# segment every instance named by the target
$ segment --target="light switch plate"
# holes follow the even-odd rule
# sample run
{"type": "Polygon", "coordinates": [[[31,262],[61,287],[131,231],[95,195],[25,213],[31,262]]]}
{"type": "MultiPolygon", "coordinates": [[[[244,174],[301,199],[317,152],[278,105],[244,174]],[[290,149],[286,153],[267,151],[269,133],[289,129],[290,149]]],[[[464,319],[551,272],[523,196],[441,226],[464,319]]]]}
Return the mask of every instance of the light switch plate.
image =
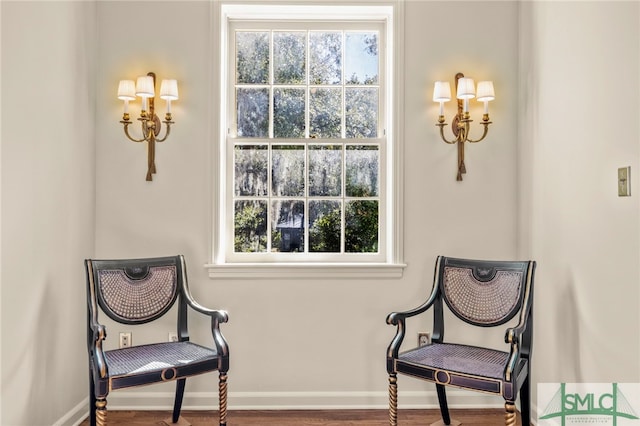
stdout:
{"type": "Polygon", "coordinates": [[[618,169],[618,196],[630,196],[630,166],[626,167],[622,167],[618,169]]]}

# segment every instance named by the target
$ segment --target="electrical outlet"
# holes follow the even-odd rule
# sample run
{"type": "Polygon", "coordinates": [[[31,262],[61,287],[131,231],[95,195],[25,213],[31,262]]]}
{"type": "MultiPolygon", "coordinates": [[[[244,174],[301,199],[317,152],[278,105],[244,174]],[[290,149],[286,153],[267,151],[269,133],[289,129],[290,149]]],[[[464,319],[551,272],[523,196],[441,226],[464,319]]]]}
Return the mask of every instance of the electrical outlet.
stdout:
{"type": "Polygon", "coordinates": [[[171,342],[178,342],[178,336],[176,332],[169,332],[168,335],[168,341],[171,342]]]}
{"type": "Polygon", "coordinates": [[[419,332],[418,335],[418,347],[423,346],[431,344],[431,337],[429,332],[419,332]]]}
{"type": "Polygon", "coordinates": [[[119,348],[124,348],[132,346],[132,336],[131,332],[120,332],[119,337],[119,348]]]}
{"type": "Polygon", "coordinates": [[[630,167],[623,167],[618,169],[618,196],[630,196],[630,167]]]}

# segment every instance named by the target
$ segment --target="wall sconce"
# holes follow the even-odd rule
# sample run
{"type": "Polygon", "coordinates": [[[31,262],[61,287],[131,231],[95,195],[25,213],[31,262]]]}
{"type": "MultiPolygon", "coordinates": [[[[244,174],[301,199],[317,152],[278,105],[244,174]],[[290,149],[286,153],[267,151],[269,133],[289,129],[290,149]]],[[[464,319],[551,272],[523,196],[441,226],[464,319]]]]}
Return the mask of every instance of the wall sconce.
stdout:
{"type": "Polygon", "coordinates": [[[492,123],[489,121],[488,102],[495,99],[495,95],[492,81],[482,81],[478,83],[478,89],[476,93],[473,79],[464,77],[463,73],[458,73],[455,77],[456,90],[457,96],[457,113],[452,121],[452,131],[455,139],[451,140],[447,140],[444,134],[444,128],[447,124],[444,115],[444,103],[451,100],[451,91],[449,82],[443,81],[436,81],[434,86],[433,101],[439,102],[439,116],[436,125],[440,127],[440,135],[445,143],[458,145],[458,166],[457,181],[462,181],[462,174],[466,174],[466,169],[464,161],[464,143],[469,142],[474,143],[482,141],[486,136],[488,132],[488,125],[492,123]],[[482,136],[476,140],[469,138],[469,130],[471,121],[469,111],[469,99],[475,98],[484,103],[484,114],[480,123],[485,127],[482,136]]]}
{"type": "Polygon", "coordinates": [[[159,138],[162,123],[155,113],[154,103],[155,97],[155,75],[152,71],[145,76],[139,76],[135,85],[133,80],[120,80],[118,90],[118,98],[124,101],[124,109],[123,118],[121,122],[124,126],[124,131],[128,139],[134,142],[148,142],[148,167],[146,181],[152,181],[152,174],[156,174],[155,157],[155,143],[165,141],[169,135],[171,123],[172,125],[171,102],[178,99],[178,89],[176,80],[162,80],[160,90],[160,97],[166,101],[167,110],[163,122],[166,126],[165,137],[159,138]],[[137,120],[141,122],[142,138],[138,139],[132,137],[129,132],[129,126],[132,122],[128,111],[129,107],[129,101],[134,101],[137,96],[142,98],[142,107],[140,116],[137,120]]]}

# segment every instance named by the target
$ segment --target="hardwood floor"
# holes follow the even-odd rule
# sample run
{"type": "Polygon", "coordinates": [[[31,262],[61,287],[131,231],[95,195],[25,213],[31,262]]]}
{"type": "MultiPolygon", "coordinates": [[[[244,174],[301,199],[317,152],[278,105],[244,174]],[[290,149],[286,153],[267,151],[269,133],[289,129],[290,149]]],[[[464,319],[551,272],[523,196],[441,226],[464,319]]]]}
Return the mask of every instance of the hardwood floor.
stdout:
{"type": "MultiPolygon", "coordinates": [[[[389,425],[388,414],[387,410],[324,410],[250,411],[238,410],[228,412],[227,421],[228,426],[385,426],[389,425]]],[[[165,425],[164,420],[170,417],[171,413],[167,411],[109,411],[107,417],[108,425],[148,426],[153,425],[165,425]]],[[[497,426],[504,425],[504,411],[497,409],[473,409],[457,410],[451,409],[451,418],[461,421],[463,426],[471,425],[478,426],[497,426]]],[[[398,421],[399,426],[428,426],[440,419],[439,410],[418,410],[400,409],[398,421]]],[[[193,426],[208,426],[217,425],[217,411],[194,411],[184,410],[182,416],[193,426]]],[[[89,421],[85,420],[80,426],[87,426],[89,421]]],[[[516,425],[521,425],[520,416],[516,425]]]]}

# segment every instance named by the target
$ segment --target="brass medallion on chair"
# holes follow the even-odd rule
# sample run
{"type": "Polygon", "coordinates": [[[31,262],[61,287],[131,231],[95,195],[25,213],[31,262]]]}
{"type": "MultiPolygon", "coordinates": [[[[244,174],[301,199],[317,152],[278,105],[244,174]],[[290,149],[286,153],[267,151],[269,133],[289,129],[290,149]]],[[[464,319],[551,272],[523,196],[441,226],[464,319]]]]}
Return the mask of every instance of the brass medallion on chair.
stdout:
{"type": "Polygon", "coordinates": [[[227,411],[227,374],[229,367],[229,349],[226,341],[220,330],[220,324],[229,320],[226,311],[208,309],[197,303],[189,293],[185,262],[182,255],[169,257],[117,260],[85,260],[87,283],[87,342],[89,361],[90,395],[90,425],[105,426],[107,419],[107,397],[110,391],[155,383],[177,381],[173,413],[169,422],[184,424],[180,414],[187,377],[218,371],[219,405],[219,425],[225,426],[227,411]],[[164,316],[177,301],[177,331],[178,341],[154,343],[104,351],[103,344],[107,336],[105,326],[99,322],[99,312],[103,313],[118,323],[136,326],[152,322],[164,316]],[[202,345],[190,342],[187,325],[187,308],[209,317],[211,322],[212,341],[202,345]]]}
{"type": "Polygon", "coordinates": [[[530,425],[530,378],[533,325],[532,314],[534,272],[536,261],[489,261],[461,259],[439,256],[436,261],[433,288],[430,296],[420,307],[404,312],[394,312],[388,315],[386,323],[397,326],[397,332],[387,350],[387,371],[389,375],[389,414],[391,426],[398,425],[398,395],[397,390],[398,374],[409,376],[435,383],[442,419],[438,424],[451,425],[456,423],[450,418],[445,389],[450,386],[501,396],[505,399],[505,425],[516,426],[516,413],[515,402],[519,394],[520,398],[522,425],[530,425]],[[454,315],[465,323],[479,327],[498,327],[512,320],[518,323],[505,329],[505,351],[469,345],[461,341],[444,341],[444,304],[454,315]],[[432,343],[400,352],[405,336],[407,319],[428,311],[434,310],[432,343]]]}

